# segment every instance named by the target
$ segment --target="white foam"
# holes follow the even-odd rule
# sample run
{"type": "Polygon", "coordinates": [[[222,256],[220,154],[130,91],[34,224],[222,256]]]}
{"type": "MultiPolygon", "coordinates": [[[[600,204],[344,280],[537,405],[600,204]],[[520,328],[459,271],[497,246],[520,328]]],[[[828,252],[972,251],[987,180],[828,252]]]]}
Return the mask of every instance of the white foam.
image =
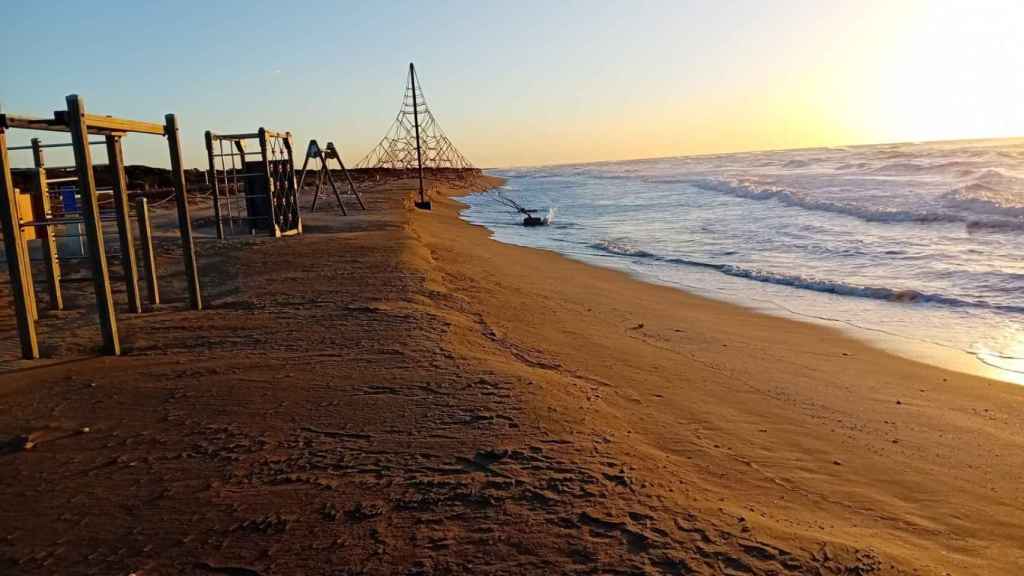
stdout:
{"type": "Polygon", "coordinates": [[[769,301],[774,309],[930,342],[965,351],[985,350],[1013,358],[1024,355],[1024,171],[1024,140],[909,144],[730,154],[524,169],[502,172],[519,197],[538,205],[559,206],[557,225],[527,232],[516,226],[501,226],[508,216],[489,215],[486,203],[475,204],[468,214],[470,220],[491,225],[498,240],[550,249],[710,295],[728,293],[728,299],[757,306],[769,301]]]}

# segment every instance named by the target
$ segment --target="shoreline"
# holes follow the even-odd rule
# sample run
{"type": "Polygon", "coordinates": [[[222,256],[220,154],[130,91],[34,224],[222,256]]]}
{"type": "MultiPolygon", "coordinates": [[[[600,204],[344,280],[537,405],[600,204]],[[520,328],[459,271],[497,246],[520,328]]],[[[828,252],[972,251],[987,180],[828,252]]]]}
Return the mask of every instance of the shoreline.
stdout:
{"type": "MultiPolygon", "coordinates": [[[[604,269],[619,271],[641,282],[675,289],[684,293],[740,307],[754,314],[761,314],[838,330],[850,337],[873,346],[881,351],[889,353],[910,361],[924,363],[935,367],[956,372],[1020,385],[1024,385],[1024,371],[999,365],[998,354],[992,353],[993,360],[985,360],[985,352],[972,351],[950,344],[929,341],[918,337],[894,332],[881,328],[863,325],[840,318],[831,318],[798,311],[772,300],[755,298],[746,293],[739,293],[694,285],[683,284],[660,278],[653,274],[632,270],[618,262],[612,265],[603,265],[600,259],[584,254],[563,253],[553,248],[495,239],[495,232],[482,223],[477,223],[465,216],[464,208],[459,215],[460,219],[472,225],[486,228],[493,240],[504,244],[553,253],[568,259],[604,269]]],[[[1006,359],[1009,364],[1020,360],[1006,359]]]]}
{"type": "MultiPolygon", "coordinates": [[[[628,381],[639,390],[624,391],[616,415],[628,414],[631,426],[647,430],[642,436],[652,453],[676,455],[675,442],[690,442],[667,430],[693,418],[731,440],[711,444],[712,460],[731,457],[740,463],[732,480],[753,472],[770,485],[809,496],[809,508],[786,513],[814,519],[831,534],[848,530],[849,542],[870,545],[910,560],[910,565],[942,574],[940,558],[962,555],[954,565],[956,573],[1005,573],[975,564],[987,545],[952,551],[991,529],[984,526],[995,513],[1011,524],[1002,528],[1024,536],[1020,501],[1011,483],[979,489],[973,470],[986,465],[985,481],[1009,481],[1019,475],[1014,471],[1024,439],[1015,415],[1024,416],[1024,390],[1017,385],[907,359],[835,328],[777,316],[636,278],[626,272],[593,265],[554,252],[498,242],[487,227],[467,222],[458,215],[466,205],[451,198],[452,225],[423,235],[431,240],[454,234],[451,228],[466,227],[462,251],[486,238],[477,261],[499,262],[517,272],[496,275],[505,283],[520,282],[509,298],[526,309],[542,300],[578,308],[573,315],[546,304],[537,312],[549,325],[487,307],[516,344],[550,352],[558,363],[595,369],[600,382],[613,382],[632,370],[644,376],[628,381]],[[660,403],[630,415],[644,389],[660,403]],[[1002,431],[989,428],[991,417],[969,424],[975,414],[997,414],[1002,431]],[[765,443],[758,438],[776,431],[782,422],[787,431],[765,443]],[[723,421],[745,432],[725,431],[723,421]],[[601,319],[581,316],[596,314],[601,302],[601,319]],[[828,511],[835,513],[831,521],[821,521],[828,511]],[[992,505],[1002,511],[979,513],[992,505]],[[981,444],[964,446],[967,437],[981,444]],[[679,381],[694,389],[678,390],[679,381]],[[693,408],[709,402],[725,404],[693,408]]],[[[1000,545],[989,552],[1014,566],[1024,565],[1024,556],[1000,545]]],[[[725,481],[719,488],[724,499],[734,499],[743,482],[725,481]]],[[[761,485],[750,489],[762,499],[772,492],[761,485]]],[[[452,244],[442,242],[434,254],[443,254],[452,244]]]]}
{"type": "MultiPolygon", "coordinates": [[[[257,574],[418,573],[875,574],[1014,574],[1024,565],[1024,506],[1018,492],[1024,463],[1024,389],[897,358],[832,329],[761,314],[550,253],[493,241],[488,230],[461,220],[458,190],[437,182],[430,213],[412,209],[410,180],[366,191],[369,210],[343,217],[329,210],[307,214],[305,235],[281,239],[243,238],[200,243],[200,266],[209,308],[195,313],[176,308],[177,276],[170,270],[167,307],[159,313],[122,316],[125,357],[92,356],[95,326],[85,307],[40,322],[51,361],[30,367],[15,361],[0,374],[0,421],[0,527],[13,528],[0,543],[0,568],[23,573],[257,574]],[[6,450],[19,434],[35,442],[31,450],[6,450]]],[[[477,191],[498,182],[483,176],[463,185],[477,191]]],[[[88,301],[85,287],[69,301],[88,301]]]]}

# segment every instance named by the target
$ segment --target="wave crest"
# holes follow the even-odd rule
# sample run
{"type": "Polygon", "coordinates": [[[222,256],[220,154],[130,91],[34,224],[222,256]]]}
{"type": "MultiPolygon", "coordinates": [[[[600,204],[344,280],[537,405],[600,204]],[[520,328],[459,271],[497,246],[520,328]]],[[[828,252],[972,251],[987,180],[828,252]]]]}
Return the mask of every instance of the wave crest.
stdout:
{"type": "Polygon", "coordinates": [[[662,256],[633,246],[626,239],[600,240],[589,247],[611,255],[654,260],[671,264],[708,268],[730,276],[747,279],[759,282],[837,295],[859,297],[898,303],[929,303],[955,307],[981,308],[1016,313],[1024,313],[1024,306],[1002,305],[981,301],[971,301],[941,294],[931,293],[905,288],[899,288],[864,286],[806,275],[781,273],[736,265],[705,262],[683,258],[662,256]]]}
{"type": "Polygon", "coordinates": [[[690,184],[701,189],[754,200],[774,200],[788,205],[805,209],[842,214],[870,222],[889,223],[962,223],[972,228],[983,229],[1024,229],[1024,182],[1017,178],[992,171],[986,171],[970,184],[955,189],[939,197],[943,209],[927,209],[909,210],[894,208],[881,208],[851,203],[817,199],[808,194],[777,185],[762,183],[752,179],[731,178],[727,179],[706,178],[690,180],[690,184]]]}
{"type": "Polygon", "coordinates": [[[932,212],[918,212],[895,209],[873,208],[847,203],[816,199],[781,186],[761,184],[752,180],[736,179],[721,180],[717,179],[701,179],[692,182],[694,186],[709,191],[723,193],[738,197],[756,200],[776,200],[785,204],[806,209],[842,214],[873,222],[965,222],[963,217],[932,212]]]}

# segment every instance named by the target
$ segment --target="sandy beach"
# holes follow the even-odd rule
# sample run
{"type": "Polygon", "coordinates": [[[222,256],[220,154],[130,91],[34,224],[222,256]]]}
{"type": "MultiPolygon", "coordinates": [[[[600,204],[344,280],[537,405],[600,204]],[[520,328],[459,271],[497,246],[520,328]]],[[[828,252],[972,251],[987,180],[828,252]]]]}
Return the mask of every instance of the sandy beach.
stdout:
{"type": "Polygon", "coordinates": [[[200,270],[209,310],[186,311],[171,237],[158,244],[168,276],[165,307],[136,317],[120,311],[125,357],[96,357],[99,338],[86,284],[69,291],[70,311],[41,318],[42,362],[20,361],[12,315],[0,317],[0,573],[9,574],[597,574],[1017,574],[1024,571],[1024,387],[948,371],[888,354],[827,328],[760,314],[540,251],[493,242],[485,229],[460,221],[457,196],[500,184],[494,177],[453,186],[433,182],[433,211],[412,209],[413,181],[395,181],[363,193],[370,210],[343,217],[331,211],[304,214],[306,235],[278,240],[255,238],[199,241],[200,270]]]}

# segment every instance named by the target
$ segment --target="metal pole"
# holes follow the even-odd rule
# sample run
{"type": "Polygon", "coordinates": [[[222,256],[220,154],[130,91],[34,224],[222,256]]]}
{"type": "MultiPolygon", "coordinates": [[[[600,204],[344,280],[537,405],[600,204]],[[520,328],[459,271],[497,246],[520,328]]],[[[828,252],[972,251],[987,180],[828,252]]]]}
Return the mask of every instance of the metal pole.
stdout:
{"type": "Polygon", "coordinates": [[[327,146],[329,150],[333,151],[334,156],[337,159],[342,171],[346,178],[351,192],[357,199],[362,209],[366,211],[366,208],[361,197],[356,190],[356,189],[348,171],[345,166],[341,157],[340,152],[334,145],[333,143],[329,142],[327,146]]]}
{"type": "MultiPolygon", "coordinates": [[[[243,181],[240,186],[238,174],[242,172],[248,172],[246,165],[246,152],[242,140],[235,140],[229,143],[229,147],[233,147],[238,152],[239,166],[235,165],[235,155],[231,154],[231,181],[229,186],[225,175],[225,182],[228,193],[228,217],[230,232],[235,233],[233,211],[239,214],[238,219],[243,218],[243,213],[248,217],[249,202],[246,198],[249,188],[248,182],[243,181]]],[[[253,235],[255,231],[255,219],[244,220],[249,223],[249,234],[253,235]]],[[[223,169],[223,148],[220,149],[223,169]]],[[[218,140],[223,147],[224,139],[218,140]]]]}
{"type": "Polygon", "coordinates": [[[70,95],[66,97],[67,107],[67,115],[70,128],[82,199],[82,216],[87,238],[88,249],[92,264],[98,315],[100,320],[104,353],[111,355],[120,355],[120,346],[115,308],[112,297],[95,181],[90,148],[88,140],[88,130],[84,102],[78,95],[70,95]]]}
{"type": "Polygon", "coordinates": [[[127,185],[121,137],[112,135],[106,135],[106,147],[111,175],[117,226],[118,230],[121,254],[121,259],[124,272],[129,309],[131,313],[142,313],[142,306],[139,288],[137,263],[130,222],[127,185]]]}
{"type": "Polygon", "coordinates": [[[148,291],[149,303],[153,306],[160,305],[160,300],[156,269],[155,254],[153,247],[151,227],[146,198],[139,198],[136,202],[137,219],[139,230],[145,276],[148,291]]]}
{"type": "Polygon", "coordinates": [[[179,130],[175,114],[166,114],[165,134],[167,138],[175,190],[179,229],[182,243],[184,264],[191,308],[200,311],[203,307],[191,226],[185,177],[181,156],[181,151],[179,130]]]}
{"type": "Polygon", "coordinates": [[[418,108],[416,92],[416,78],[414,64],[410,62],[409,68],[410,80],[412,88],[414,115],[414,120],[416,143],[416,150],[418,167],[419,185],[419,193],[421,205],[426,206],[423,182],[423,170],[421,152],[420,135],[418,117],[418,108]]]}
{"type": "Polygon", "coordinates": [[[25,246],[23,242],[17,211],[17,199],[11,176],[5,129],[0,126],[0,223],[4,237],[7,261],[15,306],[16,319],[23,359],[39,359],[39,353],[35,322],[32,315],[28,291],[32,289],[30,276],[26,276],[25,263],[27,259],[22,257],[25,246]]]}
{"type": "Polygon", "coordinates": [[[221,240],[225,239],[221,211],[218,180],[216,177],[216,169],[213,146],[213,134],[209,131],[205,131],[205,140],[208,153],[209,173],[208,179],[212,181],[213,204],[215,217],[217,238],[221,240]]]}
{"type": "MultiPolygon", "coordinates": [[[[296,192],[300,195],[303,192],[305,179],[307,172],[310,159],[313,155],[314,148],[319,148],[315,140],[311,140],[308,145],[305,158],[301,170],[296,192]]],[[[312,203],[311,211],[316,211],[316,207],[320,191],[322,180],[318,172],[317,182],[312,203]]]]}
{"type": "Polygon", "coordinates": [[[344,205],[339,191],[334,181],[328,162],[327,156],[322,149],[319,151],[322,168],[322,173],[326,173],[326,177],[336,198],[338,206],[343,215],[347,215],[347,211],[344,205]]]}
{"type": "Polygon", "coordinates": [[[323,166],[322,165],[317,174],[315,194],[313,200],[311,207],[311,211],[316,211],[316,209],[320,194],[323,188],[325,179],[323,166]]]}
{"type": "MultiPolygon", "coordinates": [[[[55,310],[64,310],[60,280],[61,272],[57,247],[53,229],[50,225],[35,229],[42,242],[49,295],[50,309],[55,310]]],[[[52,215],[45,164],[45,156],[43,150],[46,146],[42,144],[40,139],[34,137],[31,141],[34,165],[36,169],[36,187],[34,200],[38,219],[50,219],[52,215]]]]}

